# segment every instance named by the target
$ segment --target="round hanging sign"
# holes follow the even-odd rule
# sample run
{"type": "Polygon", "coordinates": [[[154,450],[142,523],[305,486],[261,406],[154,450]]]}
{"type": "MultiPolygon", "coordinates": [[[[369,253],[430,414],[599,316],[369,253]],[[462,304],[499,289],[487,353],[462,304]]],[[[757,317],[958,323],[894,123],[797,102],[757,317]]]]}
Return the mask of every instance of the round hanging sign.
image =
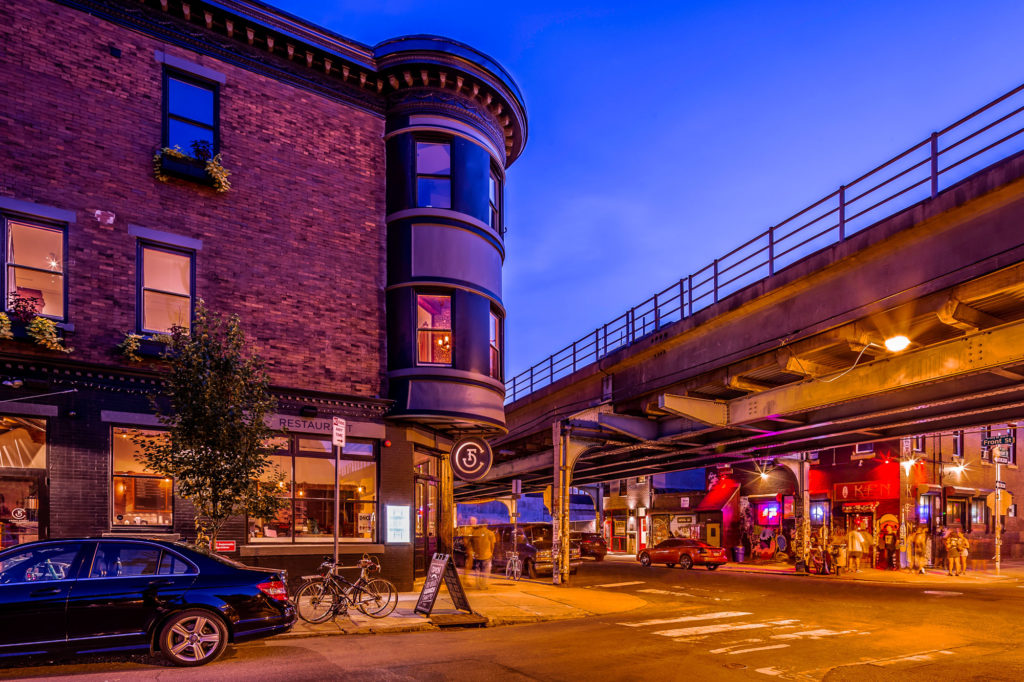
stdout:
{"type": "Polygon", "coordinates": [[[477,437],[466,437],[458,441],[453,445],[450,458],[453,472],[455,476],[462,480],[471,482],[482,479],[490,470],[493,459],[491,448],[485,439],[477,437]]]}

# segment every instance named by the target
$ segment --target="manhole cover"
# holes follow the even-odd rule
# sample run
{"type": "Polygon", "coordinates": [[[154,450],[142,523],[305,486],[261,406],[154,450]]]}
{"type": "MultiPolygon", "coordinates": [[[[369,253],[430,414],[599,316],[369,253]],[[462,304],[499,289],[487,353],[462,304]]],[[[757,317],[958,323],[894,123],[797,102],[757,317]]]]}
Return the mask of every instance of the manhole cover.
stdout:
{"type": "Polygon", "coordinates": [[[723,667],[730,669],[745,669],[748,667],[744,664],[736,662],[731,663],[726,663],[723,667]]]}

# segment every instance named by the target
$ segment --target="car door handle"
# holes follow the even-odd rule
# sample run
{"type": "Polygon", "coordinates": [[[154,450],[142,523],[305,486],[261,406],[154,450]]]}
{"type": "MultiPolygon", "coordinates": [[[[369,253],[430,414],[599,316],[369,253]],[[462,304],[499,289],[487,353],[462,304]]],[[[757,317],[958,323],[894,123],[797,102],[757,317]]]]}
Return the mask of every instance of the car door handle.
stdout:
{"type": "Polygon", "coordinates": [[[171,586],[175,584],[175,581],[172,579],[156,579],[149,582],[149,586],[171,586]]]}
{"type": "Polygon", "coordinates": [[[31,597],[36,597],[52,595],[60,594],[62,592],[62,588],[58,587],[53,588],[49,588],[37,590],[30,594],[31,597]]]}

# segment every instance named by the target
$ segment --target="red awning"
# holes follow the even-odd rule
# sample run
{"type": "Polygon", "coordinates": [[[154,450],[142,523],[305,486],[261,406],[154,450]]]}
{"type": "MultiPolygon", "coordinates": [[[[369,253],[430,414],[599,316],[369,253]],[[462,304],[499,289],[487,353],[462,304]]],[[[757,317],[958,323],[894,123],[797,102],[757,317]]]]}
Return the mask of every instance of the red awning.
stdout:
{"type": "Polygon", "coordinates": [[[708,493],[697,507],[692,511],[699,512],[720,511],[725,505],[729,503],[738,491],[740,487],[739,483],[730,479],[721,479],[708,493]]]}

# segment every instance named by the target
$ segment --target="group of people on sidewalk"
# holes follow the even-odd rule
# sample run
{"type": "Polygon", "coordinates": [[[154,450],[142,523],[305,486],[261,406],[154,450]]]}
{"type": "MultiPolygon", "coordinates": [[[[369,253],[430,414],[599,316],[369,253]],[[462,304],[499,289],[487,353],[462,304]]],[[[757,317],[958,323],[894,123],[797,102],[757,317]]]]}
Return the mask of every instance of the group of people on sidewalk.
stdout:
{"type": "MultiPolygon", "coordinates": [[[[840,530],[830,534],[824,526],[812,538],[811,546],[812,556],[821,564],[829,565],[833,559],[825,549],[830,546],[841,549],[837,563],[841,566],[845,564],[848,571],[855,573],[862,571],[862,561],[866,562],[864,569],[872,566],[872,537],[864,531],[854,528],[845,534],[840,530]]],[[[896,571],[901,569],[901,552],[905,552],[906,560],[905,567],[915,574],[926,574],[925,567],[930,563],[929,548],[929,533],[926,525],[920,525],[906,537],[905,543],[901,544],[895,527],[883,527],[879,533],[880,568],[896,571]]],[[[970,542],[960,529],[951,529],[944,535],[943,543],[946,553],[947,574],[951,576],[965,575],[970,548],[970,542]]]]}

